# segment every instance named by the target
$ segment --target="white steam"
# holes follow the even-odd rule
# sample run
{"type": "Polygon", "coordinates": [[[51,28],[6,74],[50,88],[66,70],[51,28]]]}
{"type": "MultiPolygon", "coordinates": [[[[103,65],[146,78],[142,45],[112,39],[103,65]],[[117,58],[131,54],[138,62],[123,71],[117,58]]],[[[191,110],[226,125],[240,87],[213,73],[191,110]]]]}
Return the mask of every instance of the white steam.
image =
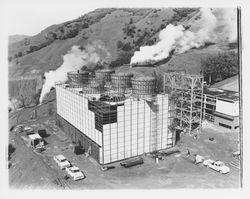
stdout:
{"type": "Polygon", "coordinates": [[[67,72],[75,71],[79,70],[84,66],[89,66],[95,64],[96,64],[101,61],[101,56],[99,55],[104,54],[105,57],[111,56],[110,55],[104,46],[99,42],[96,42],[91,45],[87,45],[84,49],[81,49],[80,46],[72,46],[72,48],[67,54],[63,56],[63,63],[59,68],[54,71],[50,71],[45,73],[45,83],[44,83],[40,97],[40,103],[42,102],[47,93],[49,93],[51,89],[57,81],[62,81],[62,82],[67,80],[67,72]]]}
{"type": "Polygon", "coordinates": [[[150,46],[146,46],[140,47],[140,50],[135,52],[131,60],[130,64],[151,61],[158,61],[168,57],[170,53],[173,49],[175,53],[182,53],[192,48],[197,48],[202,46],[209,41],[214,43],[218,41],[219,34],[229,42],[235,41],[237,39],[236,18],[236,10],[232,9],[216,9],[212,11],[208,8],[200,8],[200,19],[194,22],[189,30],[185,30],[185,28],[181,25],[175,26],[170,24],[164,29],[159,33],[159,41],[154,45],[150,46]]]}

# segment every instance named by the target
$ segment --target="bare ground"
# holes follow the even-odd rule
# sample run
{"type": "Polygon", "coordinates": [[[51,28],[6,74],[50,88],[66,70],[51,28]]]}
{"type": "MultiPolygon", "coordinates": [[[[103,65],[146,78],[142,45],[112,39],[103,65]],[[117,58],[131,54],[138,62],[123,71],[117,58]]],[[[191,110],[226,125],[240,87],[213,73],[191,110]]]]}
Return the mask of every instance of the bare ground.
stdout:
{"type": "Polygon", "coordinates": [[[21,136],[10,132],[9,137],[9,141],[16,149],[12,155],[10,160],[11,166],[9,170],[9,183],[11,188],[68,189],[138,189],[150,189],[183,188],[240,188],[240,171],[234,168],[229,165],[230,161],[237,161],[232,157],[232,153],[238,149],[238,133],[216,131],[208,128],[204,130],[197,140],[192,137],[186,135],[182,135],[178,146],[181,150],[181,154],[171,155],[166,157],[157,164],[153,158],[148,155],[144,157],[145,164],[126,169],[120,166],[119,163],[111,164],[116,167],[105,172],[100,170],[100,166],[93,160],[82,155],[75,155],[71,148],[71,141],[65,134],[54,126],[52,129],[48,122],[48,117],[45,116],[32,123],[35,125],[41,125],[48,130],[50,135],[45,139],[48,144],[46,146],[46,151],[41,154],[34,153],[31,149],[27,147],[21,136]],[[231,169],[230,173],[224,175],[205,167],[201,165],[195,165],[190,159],[186,157],[186,151],[187,147],[191,153],[196,153],[207,158],[218,159],[224,161],[231,169]],[[84,171],[86,179],[76,182],[71,179],[64,180],[66,172],[59,169],[53,160],[53,156],[58,154],[63,154],[74,164],[84,171]],[[210,137],[214,137],[214,141],[209,140],[210,137]]]}

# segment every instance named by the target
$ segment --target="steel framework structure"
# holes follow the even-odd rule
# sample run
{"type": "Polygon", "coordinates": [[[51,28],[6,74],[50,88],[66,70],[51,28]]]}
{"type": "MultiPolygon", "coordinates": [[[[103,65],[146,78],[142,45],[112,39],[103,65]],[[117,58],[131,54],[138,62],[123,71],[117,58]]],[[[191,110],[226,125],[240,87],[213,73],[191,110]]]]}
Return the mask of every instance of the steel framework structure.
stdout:
{"type": "Polygon", "coordinates": [[[164,74],[164,93],[169,94],[169,100],[170,100],[169,104],[170,106],[169,111],[171,119],[177,119],[178,123],[178,127],[190,135],[194,133],[194,128],[198,132],[200,132],[202,123],[203,89],[203,76],[197,75],[185,74],[174,72],[164,74]]]}

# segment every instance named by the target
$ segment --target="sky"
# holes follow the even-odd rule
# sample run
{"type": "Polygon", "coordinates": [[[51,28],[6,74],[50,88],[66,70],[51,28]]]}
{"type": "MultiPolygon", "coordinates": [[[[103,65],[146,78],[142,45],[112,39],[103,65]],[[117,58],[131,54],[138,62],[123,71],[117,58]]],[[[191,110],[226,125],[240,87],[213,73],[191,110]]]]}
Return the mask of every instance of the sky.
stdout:
{"type": "MultiPolygon", "coordinates": [[[[182,1],[177,0],[169,2],[165,0],[3,0],[5,8],[3,9],[5,16],[5,21],[7,25],[7,35],[23,34],[31,36],[37,34],[47,27],[54,24],[58,24],[66,21],[74,19],[88,12],[98,8],[105,7],[157,7],[180,6],[196,6],[203,5],[202,0],[182,1]]],[[[225,4],[215,4],[218,6],[225,6],[225,4]]],[[[231,4],[227,4],[228,7],[231,4]]]]}

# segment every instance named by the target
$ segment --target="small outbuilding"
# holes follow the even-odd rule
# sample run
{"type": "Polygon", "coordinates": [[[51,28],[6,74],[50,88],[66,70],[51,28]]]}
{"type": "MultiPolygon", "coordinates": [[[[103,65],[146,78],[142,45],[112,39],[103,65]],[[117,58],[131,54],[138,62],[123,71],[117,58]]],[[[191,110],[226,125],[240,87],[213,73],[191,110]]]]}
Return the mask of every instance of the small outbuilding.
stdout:
{"type": "Polygon", "coordinates": [[[32,135],[28,135],[28,145],[32,147],[44,146],[44,142],[42,138],[39,134],[30,134],[32,135]]]}

